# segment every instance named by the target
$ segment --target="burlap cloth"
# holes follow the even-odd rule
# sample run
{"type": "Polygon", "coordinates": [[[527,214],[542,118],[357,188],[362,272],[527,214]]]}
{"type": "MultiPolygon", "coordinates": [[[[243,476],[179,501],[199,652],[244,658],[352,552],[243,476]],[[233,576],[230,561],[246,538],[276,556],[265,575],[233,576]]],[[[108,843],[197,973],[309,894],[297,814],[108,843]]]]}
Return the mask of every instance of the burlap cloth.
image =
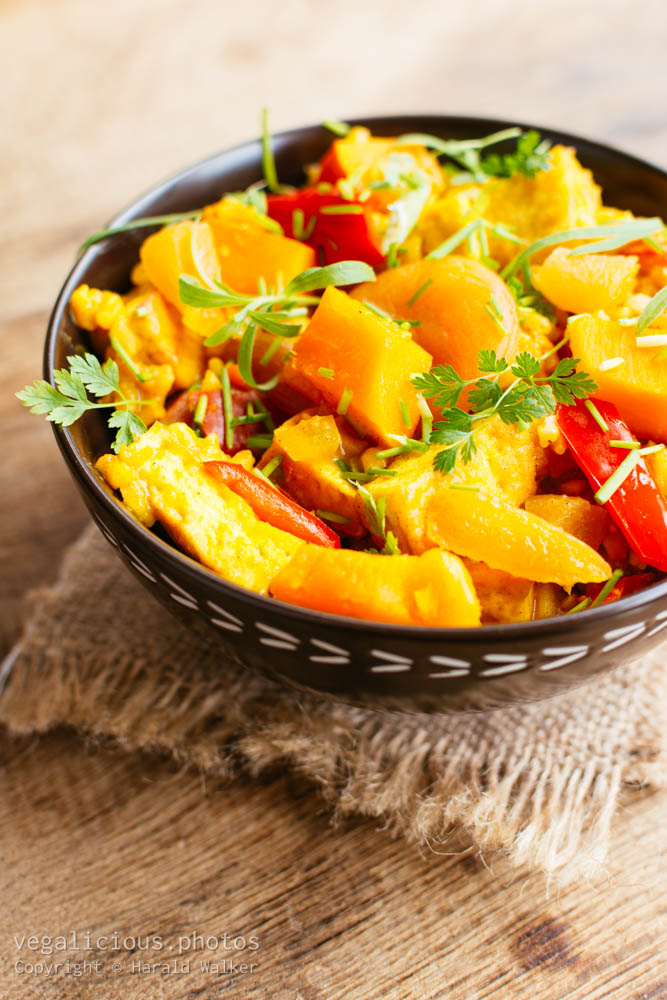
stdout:
{"type": "Polygon", "coordinates": [[[611,822],[627,788],[664,784],[667,771],[664,741],[667,725],[665,646],[646,659],[596,678],[590,685],[549,701],[479,715],[453,716],[398,715],[359,709],[295,691],[223,659],[206,634],[191,631],[170,616],[130,574],[92,525],[68,552],[55,586],[31,594],[25,634],[0,669],[4,688],[0,701],[0,720],[14,733],[42,732],[65,723],[94,737],[112,737],[125,747],[165,751],[186,763],[230,777],[241,768],[255,774],[283,765],[308,776],[338,815],[355,813],[374,818],[411,841],[440,849],[453,831],[462,832],[481,853],[504,852],[514,865],[540,869],[561,883],[594,873],[607,856],[611,822]]]}

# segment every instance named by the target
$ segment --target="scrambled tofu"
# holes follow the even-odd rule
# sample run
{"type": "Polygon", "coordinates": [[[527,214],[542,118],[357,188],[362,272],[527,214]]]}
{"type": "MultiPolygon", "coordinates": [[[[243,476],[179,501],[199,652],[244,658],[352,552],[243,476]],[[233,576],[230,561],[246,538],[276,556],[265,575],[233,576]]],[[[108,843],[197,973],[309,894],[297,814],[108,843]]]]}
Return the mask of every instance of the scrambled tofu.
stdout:
{"type": "Polygon", "coordinates": [[[148,527],[158,521],[182,549],[228,581],[263,594],[267,592],[271,580],[305,542],[258,519],[248,503],[225,486],[213,480],[201,468],[203,461],[224,460],[237,462],[252,469],[252,458],[249,452],[243,452],[231,459],[222,452],[215,435],[200,440],[185,424],[164,425],[157,423],[137,441],[121,449],[118,455],[106,455],[98,460],[97,467],[110,485],[120,491],[127,507],[148,527]]]}

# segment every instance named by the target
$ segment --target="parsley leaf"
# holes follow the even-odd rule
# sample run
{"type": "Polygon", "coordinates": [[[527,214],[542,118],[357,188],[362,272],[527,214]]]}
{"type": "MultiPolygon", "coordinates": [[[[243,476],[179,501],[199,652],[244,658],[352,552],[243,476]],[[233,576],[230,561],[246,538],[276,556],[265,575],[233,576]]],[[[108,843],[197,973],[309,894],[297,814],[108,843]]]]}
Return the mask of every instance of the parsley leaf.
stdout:
{"type": "Polygon", "coordinates": [[[57,369],[54,373],[55,387],[43,380],[38,380],[16,393],[17,398],[34,413],[44,415],[52,422],[64,427],[70,426],[90,409],[108,408],[113,410],[108,421],[109,426],[119,430],[111,447],[116,453],[121,445],[130,443],[147,429],[143,421],[127,407],[138,406],[152,401],[140,399],[128,399],[119,388],[118,366],[110,359],[102,366],[94,355],[87,353],[83,356],[75,355],[66,358],[70,368],[57,369]],[[118,402],[91,402],[87,393],[99,398],[114,393],[121,398],[118,402]],[[120,405],[126,409],[115,409],[120,405]]]}
{"type": "Polygon", "coordinates": [[[453,472],[459,458],[466,464],[476,452],[475,433],[495,416],[508,425],[515,424],[520,427],[554,412],[557,403],[572,404],[577,398],[585,398],[596,391],[597,385],[587,373],[575,370],[579,359],[567,358],[559,360],[551,375],[542,374],[541,361],[526,351],[519,353],[511,365],[503,358],[499,359],[494,351],[481,351],[478,355],[478,367],[481,377],[465,380],[449,365],[438,365],[429,372],[413,376],[411,381],[424,397],[434,400],[442,412],[442,419],[434,424],[428,438],[428,444],[445,445],[434,457],[434,467],[441,473],[453,472]],[[464,389],[467,389],[466,403],[469,413],[457,405],[464,389]],[[502,375],[515,377],[503,390],[498,382],[502,375]]]}
{"type": "Polygon", "coordinates": [[[506,178],[519,174],[533,178],[538,172],[550,169],[549,153],[550,143],[546,140],[542,140],[539,132],[535,130],[530,130],[520,135],[517,140],[516,151],[509,153],[490,153],[481,158],[480,170],[489,177],[501,177],[506,178]]]}

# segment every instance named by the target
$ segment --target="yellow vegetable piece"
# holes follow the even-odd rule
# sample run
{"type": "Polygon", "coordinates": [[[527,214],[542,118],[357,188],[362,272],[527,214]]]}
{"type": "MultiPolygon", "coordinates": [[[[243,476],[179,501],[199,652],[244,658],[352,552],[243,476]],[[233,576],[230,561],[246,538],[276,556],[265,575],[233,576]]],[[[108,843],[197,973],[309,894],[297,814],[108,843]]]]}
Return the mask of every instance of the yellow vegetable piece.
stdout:
{"type": "Polygon", "coordinates": [[[557,247],[547,258],[542,265],[532,268],[532,283],[554,306],[573,313],[587,313],[602,310],[608,312],[624,302],[633,291],[639,269],[639,261],[636,256],[626,255],[586,254],[570,257],[571,248],[557,247]]]}
{"type": "Polygon", "coordinates": [[[236,494],[204,473],[201,466],[204,461],[215,460],[238,461],[248,468],[248,452],[230,459],[222,453],[216,435],[199,440],[185,424],[155,425],[133,444],[123,447],[118,456],[108,454],[98,460],[97,467],[112,487],[120,490],[127,506],[148,526],[158,520],[177,544],[189,554],[229,581],[260,593],[266,593],[271,579],[305,543],[294,536],[259,520],[248,503],[236,494]]]}
{"type": "Polygon", "coordinates": [[[644,460],[647,464],[650,472],[660,492],[667,498],[667,448],[665,450],[651,454],[645,456],[644,460]]]}
{"type": "Polygon", "coordinates": [[[524,506],[526,511],[543,519],[585,542],[594,549],[598,549],[605,534],[609,529],[609,520],[607,512],[602,508],[594,505],[582,497],[553,494],[543,494],[527,498],[524,506]]]}
{"type": "Polygon", "coordinates": [[[187,220],[166,227],[147,238],[141,246],[140,255],[142,265],[148,278],[169,302],[182,312],[185,308],[179,297],[179,279],[181,275],[187,275],[206,285],[221,277],[212,232],[207,223],[187,220]]]}
{"type": "Polygon", "coordinates": [[[609,578],[612,571],[608,563],[585,543],[538,517],[516,508],[501,498],[479,494],[473,497],[461,491],[442,488],[430,503],[427,513],[427,534],[433,544],[445,547],[459,555],[485,562],[491,567],[512,574],[520,572],[523,577],[540,582],[554,582],[568,588],[579,582],[601,582],[609,578]]]}
{"type": "Polygon", "coordinates": [[[480,607],[470,576],[460,559],[450,553],[434,549],[421,556],[400,555],[389,557],[352,550],[332,549],[306,544],[272,581],[269,592],[278,599],[322,612],[406,625],[443,626],[475,626],[480,624],[480,607]]]}
{"type": "MultiPolygon", "coordinates": [[[[601,192],[590,171],[581,166],[573,149],[557,145],[549,153],[550,169],[538,172],[533,179],[519,173],[507,178],[494,178],[482,185],[465,186],[459,193],[454,188],[427,210],[418,228],[424,238],[424,253],[430,252],[455,233],[466,223],[476,218],[482,218],[510,229],[527,245],[546,235],[577,227],[596,224],[601,207],[601,192]]],[[[521,249],[517,244],[488,232],[489,255],[503,266],[521,249]]],[[[473,240],[472,256],[480,256],[482,250],[479,240],[473,240]]],[[[469,254],[467,246],[463,244],[457,249],[456,254],[469,254]]]]}
{"type": "Polygon", "coordinates": [[[124,305],[122,297],[117,293],[89,287],[85,283],[76,288],[71,297],[69,305],[75,322],[81,328],[91,332],[99,328],[106,330],[110,329],[114,321],[123,311],[124,305]]]}
{"type": "Polygon", "coordinates": [[[533,616],[535,584],[531,581],[490,567],[485,563],[464,559],[463,561],[471,576],[480,603],[483,624],[497,624],[531,620],[533,616]]]}
{"type": "Polygon", "coordinates": [[[308,410],[295,416],[276,428],[271,446],[263,457],[261,465],[267,464],[276,455],[281,456],[282,487],[307,510],[329,511],[346,519],[344,523],[331,522],[339,533],[359,537],[366,532],[359,515],[357,490],[341,473],[335,459],[357,457],[366,447],[366,442],[351,434],[342,419],[308,410]]]}
{"type": "Polygon", "coordinates": [[[260,279],[266,282],[267,287],[282,288],[295,276],[308,268],[315,266],[316,260],[314,249],[304,243],[267,230],[253,207],[231,198],[226,198],[205,208],[202,219],[210,226],[219,261],[220,277],[223,282],[238,292],[249,294],[257,293],[260,279]]]}
{"type": "Polygon", "coordinates": [[[410,380],[412,375],[429,370],[431,363],[431,356],[413,341],[411,336],[338,289],[331,287],[325,291],[313,316],[297,342],[289,364],[292,371],[301,377],[315,402],[324,401],[330,409],[340,411],[360,433],[389,446],[392,442],[390,435],[412,434],[420,418],[416,391],[410,380]],[[404,421],[401,400],[405,405],[408,421],[404,421]],[[321,373],[322,369],[333,371],[333,378],[321,373]]]}
{"type": "Polygon", "coordinates": [[[637,347],[634,326],[622,326],[616,322],[589,316],[581,316],[573,319],[568,325],[572,355],[581,360],[579,367],[590,374],[598,385],[598,396],[615,404],[623,418],[637,437],[667,441],[667,358],[656,358],[657,349],[637,347]],[[624,364],[605,371],[601,366],[605,360],[619,357],[624,359],[624,364]]]}
{"type": "MultiPolygon", "coordinates": [[[[536,491],[538,476],[544,467],[545,455],[538,442],[534,426],[522,431],[515,425],[506,425],[496,416],[475,434],[477,449],[469,463],[458,462],[453,473],[442,475],[433,468],[433,458],[442,446],[432,446],[427,453],[399,456],[390,465],[396,476],[378,478],[368,484],[368,490],[377,501],[385,497],[387,526],[396,536],[402,551],[419,553],[432,546],[426,534],[426,513],[430,500],[448,484],[478,486],[490,493],[498,493],[517,506],[536,491]]],[[[475,503],[476,493],[464,491],[459,494],[470,504],[475,503]]],[[[364,506],[359,497],[360,509],[364,506]]]]}
{"type": "Polygon", "coordinates": [[[516,304],[505,283],[490,269],[476,261],[459,257],[449,256],[441,259],[425,259],[416,263],[387,270],[378,276],[377,281],[362,284],[351,293],[353,298],[374,304],[395,318],[416,321],[419,325],[412,327],[412,338],[430,353],[435,364],[451,364],[465,380],[479,376],[478,354],[482,349],[495,350],[498,356],[512,358],[515,354],[520,331],[516,304]]]}

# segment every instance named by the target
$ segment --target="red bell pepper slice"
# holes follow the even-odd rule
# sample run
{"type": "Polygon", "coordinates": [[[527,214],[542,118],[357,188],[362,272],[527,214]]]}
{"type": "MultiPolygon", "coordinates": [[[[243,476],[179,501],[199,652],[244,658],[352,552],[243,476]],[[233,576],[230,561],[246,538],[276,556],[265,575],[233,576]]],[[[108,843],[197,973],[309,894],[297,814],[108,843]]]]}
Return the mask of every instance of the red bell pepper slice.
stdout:
{"type": "Polygon", "coordinates": [[[221,461],[210,461],[202,464],[205,472],[226,486],[250,504],[258,518],[305,541],[331,548],[340,548],[340,537],[315,515],[306,510],[279,490],[238,464],[221,461]]]}
{"type": "Polygon", "coordinates": [[[371,210],[361,203],[344,199],[342,195],[334,191],[323,193],[314,186],[283,195],[269,195],[267,199],[267,214],[281,225],[286,235],[295,239],[294,226],[294,212],[300,210],[303,214],[303,227],[307,234],[302,240],[320,253],[324,264],[347,260],[360,260],[374,267],[383,266],[385,259],[374,236],[371,221],[371,210]],[[329,213],[326,209],[341,210],[329,213]]]}
{"type": "MultiPolygon", "coordinates": [[[[604,505],[635,553],[646,563],[667,573],[667,502],[660,492],[643,459],[639,458],[635,467],[604,505]]],[[[610,446],[610,440],[634,441],[632,434],[613,404],[595,398],[595,405],[610,431],[603,431],[581,399],[571,405],[559,404],[556,411],[556,420],[574,458],[595,491],[605,483],[628,455],[628,450],[610,446]]]]}
{"type": "MultiPolygon", "coordinates": [[[[216,433],[223,451],[232,455],[246,448],[248,439],[253,436],[266,433],[266,429],[260,420],[236,425],[233,430],[233,446],[228,450],[225,445],[225,421],[223,396],[221,389],[206,390],[207,408],[201,425],[204,435],[216,433]]],[[[175,397],[167,408],[163,423],[185,422],[191,427],[194,413],[201,394],[201,390],[185,390],[175,397]]],[[[257,409],[265,410],[265,404],[256,390],[231,387],[232,416],[237,418],[246,415],[248,403],[252,403],[257,409]]],[[[234,384],[234,375],[230,370],[230,381],[234,384]]]]}

